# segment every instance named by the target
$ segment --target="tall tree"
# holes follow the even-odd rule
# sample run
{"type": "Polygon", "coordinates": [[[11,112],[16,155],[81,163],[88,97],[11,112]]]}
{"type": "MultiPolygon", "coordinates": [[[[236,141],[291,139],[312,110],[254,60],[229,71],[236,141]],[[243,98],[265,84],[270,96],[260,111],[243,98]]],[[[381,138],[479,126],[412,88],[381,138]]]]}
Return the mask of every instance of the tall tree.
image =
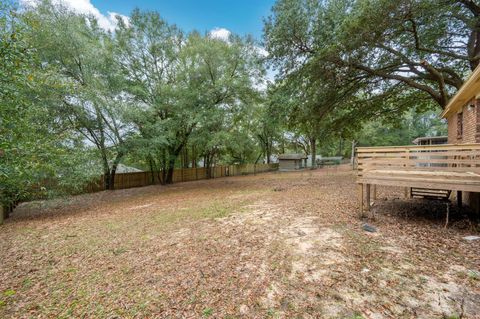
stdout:
{"type": "MultiPolygon", "coordinates": [[[[167,23],[155,12],[143,12],[136,10],[132,13],[129,24],[121,23],[115,39],[118,43],[117,62],[121,67],[127,79],[127,90],[135,109],[137,126],[145,141],[152,140],[148,154],[150,160],[162,173],[161,179],[163,183],[171,183],[176,162],[192,135],[208,127],[221,130],[222,124],[212,125],[228,114],[240,109],[254,93],[251,79],[257,71],[251,48],[240,39],[232,36],[228,42],[191,32],[187,37],[176,27],[167,23]]],[[[213,143],[203,143],[212,146],[210,150],[204,150],[204,155],[210,157],[217,152],[213,143]]]]}
{"type": "Polygon", "coordinates": [[[33,46],[28,27],[20,18],[14,7],[0,3],[0,71],[0,205],[10,205],[15,202],[56,193],[81,189],[83,183],[91,177],[91,172],[84,170],[85,151],[76,144],[76,138],[69,129],[63,126],[59,119],[60,114],[57,109],[51,107],[50,102],[56,99],[55,90],[65,85],[52,66],[43,63],[39,57],[37,48],[33,46]]]}
{"type": "Polygon", "coordinates": [[[122,116],[124,101],[121,90],[121,81],[120,74],[113,63],[111,51],[112,42],[109,34],[99,27],[94,17],[74,13],[68,8],[60,4],[53,4],[49,1],[43,1],[24,13],[24,19],[28,22],[31,41],[38,51],[43,62],[55,68],[62,77],[65,84],[57,93],[58,97],[57,108],[62,114],[61,119],[70,125],[92,145],[97,148],[103,169],[105,189],[114,189],[114,180],[117,166],[125,153],[130,130],[127,124],[122,121],[122,116]]]}
{"type": "Polygon", "coordinates": [[[312,1],[278,0],[265,24],[265,42],[272,59],[283,75],[308,66],[312,74],[325,74],[325,68],[338,68],[339,72],[334,72],[333,82],[340,76],[349,76],[353,80],[360,80],[368,86],[371,94],[379,93],[379,85],[384,92],[397,92],[396,87],[417,92],[420,98],[428,97],[442,108],[446,106],[449,98],[461,85],[468,70],[476,67],[480,59],[480,9],[479,4],[472,0],[422,0],[418,1],[402,0],[398,1],[380,0],[346,0],[312,1]]]}

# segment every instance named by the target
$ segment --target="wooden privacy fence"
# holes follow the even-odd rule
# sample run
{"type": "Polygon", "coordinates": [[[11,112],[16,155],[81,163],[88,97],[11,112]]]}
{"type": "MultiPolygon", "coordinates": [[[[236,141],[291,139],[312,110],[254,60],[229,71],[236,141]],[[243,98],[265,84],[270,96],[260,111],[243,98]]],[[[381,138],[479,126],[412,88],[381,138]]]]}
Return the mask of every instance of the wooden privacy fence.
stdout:
{"type": "MultiPolygon", "coordinates": [[[[161,172],[155,172],[148,171],[144,172],[122,173],[115,174],[114,189],[122,189],[145,186],[149,185],[160,184],[159,176],[161,176],[161,172]]],[[[216,166],[211,168],[210,178],[245,175],[266,172],[278,170],[278,164],[245,164],[241,165],[216,166]]],[[[173,183],[192,181],[207,179],[207,168],[184,168],[182,169],[175,169],[173,175],[173,183]]],[[[85,192],[89,193],[104,190],[103,176],[100,176],[85,187],[85,192]]]]}

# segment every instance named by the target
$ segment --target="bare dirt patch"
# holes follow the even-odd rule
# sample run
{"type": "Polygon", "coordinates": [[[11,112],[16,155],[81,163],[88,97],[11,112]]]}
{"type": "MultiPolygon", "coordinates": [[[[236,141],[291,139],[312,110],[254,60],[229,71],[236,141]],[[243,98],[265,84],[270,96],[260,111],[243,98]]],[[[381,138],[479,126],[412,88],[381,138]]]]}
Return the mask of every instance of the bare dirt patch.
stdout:
{"type": "Polygon", "coordinates": [[[480,318],[480,241],[466,242],[462,236],[475,234],[472,227],[457,227],[461,221],[461,214],[453,218],[452,228],[443,229],[442,204],[402,200],[402,191],[391,188],[381,189],[374,207],[376,219],[360,220],[357,215],[354,175],[347,167],[290,173],[272,173],[179,184],[168,187],[157,186],[85,195],[60,200],[22,204],[0,230],[0,318],[54,317],[136,318],[145,317],[172,318],[293,318],[457,318],[480,318]],[[364,221],[374,225],[379,231],[373,234],[362,231],[364,221]]]}

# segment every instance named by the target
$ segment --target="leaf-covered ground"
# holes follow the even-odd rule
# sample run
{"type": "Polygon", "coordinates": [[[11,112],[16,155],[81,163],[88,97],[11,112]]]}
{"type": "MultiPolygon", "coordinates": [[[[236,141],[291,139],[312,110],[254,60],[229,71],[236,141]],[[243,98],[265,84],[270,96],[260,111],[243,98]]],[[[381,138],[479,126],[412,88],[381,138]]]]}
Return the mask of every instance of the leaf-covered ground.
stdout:
{"type": "Polygon", "coordinates": [[[403,191],[398,189],[381,189],[374,207],[375,219],[362,220],[357,216],[355,174],[346,167],[289,173],[273,173],[186,183],[89,194],[61,200],[22,204],[0,230],[0,318],[145,318],[470,318],[480,318],[480,241],[466,242],[462,236],[475,234],[475,226],[461,218],[456,208],[452,208],[453,220],[449,228],[444,229],[445,203],[401,199],[403,191]],[[376,233],[365,232],[362,228],[364,221],[378,228],[376,233]]]}

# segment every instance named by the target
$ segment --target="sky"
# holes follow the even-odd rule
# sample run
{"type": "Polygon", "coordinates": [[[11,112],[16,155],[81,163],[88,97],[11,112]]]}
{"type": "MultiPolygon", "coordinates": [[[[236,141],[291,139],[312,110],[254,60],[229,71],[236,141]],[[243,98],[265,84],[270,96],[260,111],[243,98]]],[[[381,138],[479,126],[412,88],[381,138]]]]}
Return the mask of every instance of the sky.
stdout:
{"type": "Polygon", "coordinates": [[[96,15],[98,15],[97,19],[107,28],[115,21],[112,14],[117,14],[128,16],[135,7],[145,10],[155,10],[159,12],[162,17],[172,24],[176,24],[183,30],[188,31],[197,30],[201,32],[209,32],[215,29],[222,37],[222,32],[224,33],[228,31],[242,35],[252,34],[257,40],[261,40],[263,25],[263,18],[269,15],[270,9],[275,0],[156,0],[117,0],[113,1],[101,0],[63,0],[71,6],[79,11],[92,12],[96,15]]]}
{"type": "MultiPolygon", "coordinates": [[[[107,30],[115,29],[118,14],[127,20],[132,10],[137,7],[143,10],[154,10],[159,12],[161,16],[171,24],[175,24],[183,30],[188,32],[196,30],[202,33],[208,33],[213,37],[226,40],[231,32],[242,36],[251,35],[260,42],[258,48],[263,55],[269,54],[261,47],[263,28],[263,19],[268,16],[275,0],[156,0],[117,0],[113,1],[101,0],[52,0],[53,3],[61,3],[69,7],[75,12],[92,15],[97,19],[99,26],[107,30]]],[[[38,0],[18,0],[22,5],[35,6],[38,0]]],[[[267,69],[267,81],[273,81],[276,73],[272,69],[267,69]]]]}

